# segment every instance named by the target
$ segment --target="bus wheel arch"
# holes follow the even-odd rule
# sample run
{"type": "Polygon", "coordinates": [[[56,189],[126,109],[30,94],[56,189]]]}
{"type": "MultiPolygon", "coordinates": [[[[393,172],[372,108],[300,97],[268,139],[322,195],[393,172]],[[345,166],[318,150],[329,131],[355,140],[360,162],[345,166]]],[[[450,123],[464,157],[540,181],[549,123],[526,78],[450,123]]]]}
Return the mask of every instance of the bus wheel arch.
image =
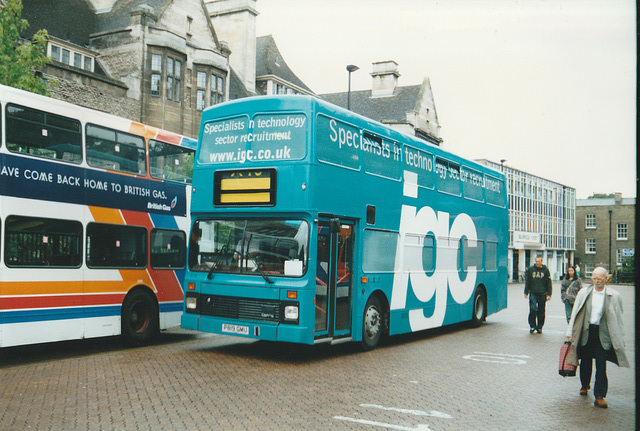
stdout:
{"type": "Polygon", "coordinates": [[[388,324],[389,320],[389,307],[387,299],[382,292],[376,291],[370,295],[363,310],[362,333],[361,348],[366,351],[372,350],[377,347],[382,336],[388,333],[389,328],[388,324]]]}
{"type": "Polygon", "coordinates": [[[159,306],[155,294],[149,289],[143,286],[139,286],[130,290],[123,300],[121,312],[121,334],[126,343],[132,346],[139,346],[146,345],[152,342],[159,333],[159,306]]]}
{"type": "Polygon", "coordinates": [[[487,294],[484,285],[481,284],[476,287],[473,297],[473,302],[471,322],[471,327],[477,327],[481,326],[486,319],[487,315],[487,294]]]}

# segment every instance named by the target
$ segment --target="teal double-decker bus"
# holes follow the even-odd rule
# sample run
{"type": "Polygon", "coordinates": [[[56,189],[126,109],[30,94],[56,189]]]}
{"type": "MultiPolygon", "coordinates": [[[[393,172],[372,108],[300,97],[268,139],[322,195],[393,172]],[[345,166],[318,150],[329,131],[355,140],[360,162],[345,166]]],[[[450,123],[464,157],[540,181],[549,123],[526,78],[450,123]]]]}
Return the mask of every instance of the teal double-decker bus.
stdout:
{"type": "Polygon", "coordinates": [[[238,100],[211,107],[203,113],[194,169],[191,208],[192,223],[182,327],[205,332],[303,344],[360,342],[365,350],[375,348],[382,336],[418,331],[466,321],[479,326],[487,316],[507,307],[507,277],[508,217],[505,180],[501,173],[319,99],[306,96],[265,96],[238,100]]]}

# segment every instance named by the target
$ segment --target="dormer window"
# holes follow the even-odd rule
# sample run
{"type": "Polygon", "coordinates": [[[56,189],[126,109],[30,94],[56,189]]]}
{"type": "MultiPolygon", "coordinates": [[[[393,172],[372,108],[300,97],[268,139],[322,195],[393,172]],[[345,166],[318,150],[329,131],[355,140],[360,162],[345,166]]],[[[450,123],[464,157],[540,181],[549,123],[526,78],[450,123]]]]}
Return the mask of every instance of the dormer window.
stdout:
{"type": "Polygon", "coordinates": [[[61,43],[57,42],[50,42],[48,46],[48,56],[54,61],[73,67],[91,72],[94,72],[94,64],[95,56],[79,47],[76,47],[72,45],[65,46],[61,43]]]}

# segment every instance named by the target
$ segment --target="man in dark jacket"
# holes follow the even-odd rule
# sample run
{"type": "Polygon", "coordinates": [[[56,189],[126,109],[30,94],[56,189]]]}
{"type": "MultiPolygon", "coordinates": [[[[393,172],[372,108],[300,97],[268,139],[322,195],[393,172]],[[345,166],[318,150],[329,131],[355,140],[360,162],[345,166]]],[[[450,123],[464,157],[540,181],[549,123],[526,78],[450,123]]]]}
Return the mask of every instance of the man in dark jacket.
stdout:
{"type": "Polygon", "coordinates": [[[542,264],[542,256],[536,256],[535,261],[535,265],[528,268],[526,272],[524,294],[525,298],[529,299],[530,312],[528,317],[530,328],[530,333],[537,332],[541,334],[545,319],[545,311],[546,301],[551,300],[552,291],[552,287],[549,270],[546,266],[542,264]]]}

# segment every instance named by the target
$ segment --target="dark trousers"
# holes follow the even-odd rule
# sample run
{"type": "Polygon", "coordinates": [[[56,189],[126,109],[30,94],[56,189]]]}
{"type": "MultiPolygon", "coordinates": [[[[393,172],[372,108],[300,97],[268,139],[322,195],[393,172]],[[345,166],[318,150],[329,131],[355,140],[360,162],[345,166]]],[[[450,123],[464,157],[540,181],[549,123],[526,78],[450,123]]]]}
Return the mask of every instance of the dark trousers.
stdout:
{"type": "Polygon", "coordinates": [[[580,352],[581,359],[580,364],[580,379],[583,388],[589,388],[592,374],[593,359],[595,359],[596,369],[594,392],[594,397],[606,397],[608,389],[608,381],[606,373],[606,360],[608,351],[603,348],[600,341],[598,325],[590,325],[588,340],[586,345],[581,347],[580,352]]]}
{"type": "Polygon", "coordinates": [[[530,311],[528,319],[530,327],[535,329],[539,329],[541,330],[544,324],[545,320],[546,294],[539,294],[529,293],[529,301],[530,311]]]}

